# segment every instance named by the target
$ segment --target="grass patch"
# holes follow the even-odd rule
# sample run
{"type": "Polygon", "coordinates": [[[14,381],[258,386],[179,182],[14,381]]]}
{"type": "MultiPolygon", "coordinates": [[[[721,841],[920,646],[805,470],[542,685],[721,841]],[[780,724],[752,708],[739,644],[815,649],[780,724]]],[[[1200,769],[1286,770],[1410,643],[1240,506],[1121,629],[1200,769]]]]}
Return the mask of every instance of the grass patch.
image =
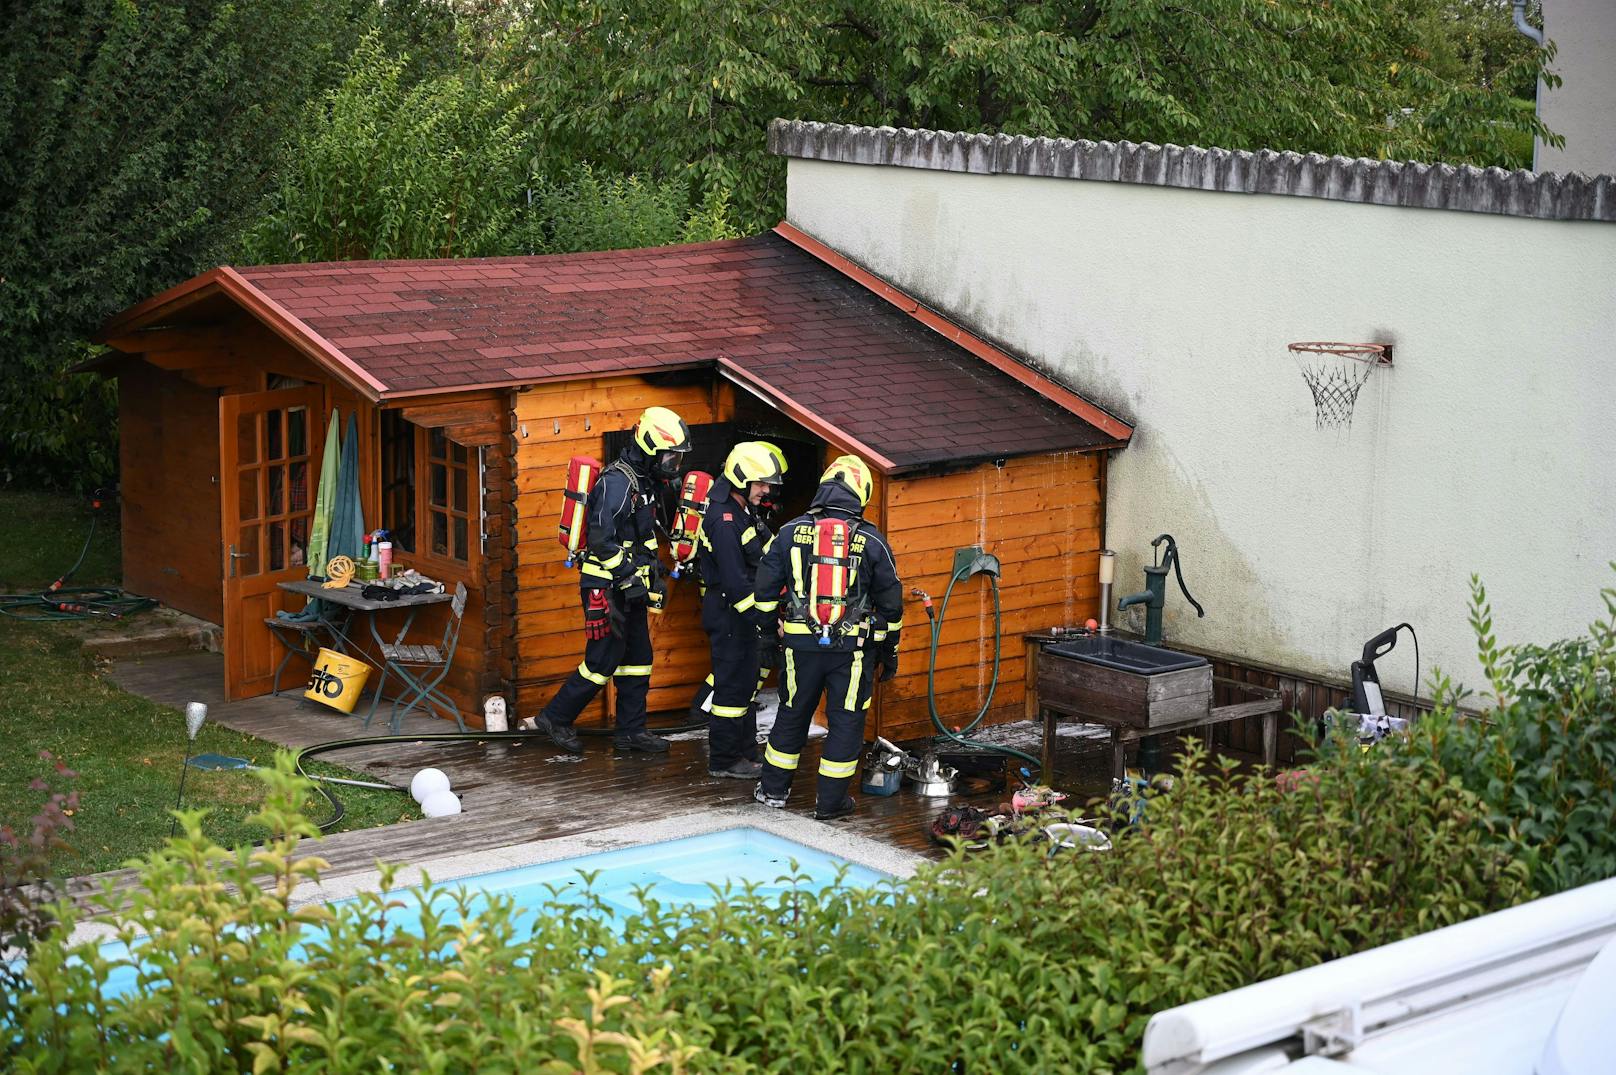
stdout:
{"type": "MultiPolygon", "coordinates": [[[[81,651],[82,629],[69,623],[27,623],[0,617],[0,782],[0,825],[24,827],[41,801],[27,784],[49,771],[39,752],[49,751],[79,773],[80,806],[74,818],[73,851],[57,854],[52,864],[64,874],[83,874],[121,867],[127,860],[156,847],[167,837],[185,749],[183,714],[125,691],[106,679],[81,651]]],[[[0,491],[0,575],[5,589],[25,592],[47,585],[76,559],[88,524],[89,508],[80,498],[55,494],[0,491]]],[[[262,840],[268,832],[245,821],[263,801],[264,784],[249,772],[190,772],[185,783],[185,806],[212,810],[202,828],[215,841],[227,847],[262,840]]],[[[411,798],[398,793],[345,787],[336,790],[348,812],[336,831],[369,828],[420,816],[411,798]]],[[[71,584],[104,584],[118,581],[119,550],[115,511],[105,510],[88,557],[71,584]]],[[[271,764],[275,747],[269,742],[209,723],[199,735],[194,749],[271,764]]],[[[310,762],[309,773],[364,778],[340,767],[310,762]]],[[[316,795],[302,807],[314,818],[326,818],[330,807],[316,795]]]]}
{"type": "MultiPolygon", "coordinates": [[[[29,592],[42,589],[74,564],[89,532],[92,510],[87,498],[57,493],[0,490],[0,590],[29,592]]],[[[114,584],[121,578],[118,506],[114,502],[99,510],[94,536],[82,567],[74,574],[69,585],[114,584]]]]}

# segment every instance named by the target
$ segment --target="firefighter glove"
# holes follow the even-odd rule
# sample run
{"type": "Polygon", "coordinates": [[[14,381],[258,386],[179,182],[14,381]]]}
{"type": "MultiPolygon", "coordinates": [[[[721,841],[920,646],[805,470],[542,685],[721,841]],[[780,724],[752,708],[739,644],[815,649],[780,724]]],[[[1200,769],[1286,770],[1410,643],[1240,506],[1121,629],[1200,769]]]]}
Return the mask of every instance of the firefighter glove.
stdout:
{"type": "Polygon", "coordinates": [[[603,589],[590,589],[585,592],[584,622],[586,638],[592,641],[606,638],[610,632],[610,623],[607,591],[603,589]]]}
{"type": "Polygon", "coordinates": [[[895,678],[898,672],[899,662],[897,647],[895,643],[883,645],[875,654],[875,663],[879,670],[877,677],[878,681],[883,682],[889,681],[895,678]]]}

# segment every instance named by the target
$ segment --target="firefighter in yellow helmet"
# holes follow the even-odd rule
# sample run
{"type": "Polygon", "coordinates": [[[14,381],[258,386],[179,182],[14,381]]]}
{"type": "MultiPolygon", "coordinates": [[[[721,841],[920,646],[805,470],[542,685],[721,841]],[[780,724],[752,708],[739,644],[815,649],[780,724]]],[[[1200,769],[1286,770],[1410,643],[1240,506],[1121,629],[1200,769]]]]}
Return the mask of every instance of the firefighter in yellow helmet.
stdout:
{"type": "Polygon", "coordinates": [[[714,483],[700,533],[697,565],[703,584],[702,625],[709,638],[712,664],[711,691],[704,704],[709,713],[709,776],[755,780],[762,772],[757,757],[755,698],[764,676],[756,628],[748,615],[754,604],[753,589],[765,546],[771,536],[762,506],[784,482],[784,457],[774,446],[755,441],[738,443],[727,456],[719,479],[714,483]]]}
{"type": "Polygon", "coordinates": [[[658,753],[669,750],[667,741],[646,731],[646,703],[653,658],[647,618],[649,608],[660,608],[665,595],[654,516],[659,484],[676,480],[691,444],[687,425],[673,410],[652,406],[640,415],[630,444],[596,481],[586,501],[587,547],[579,568],[585,642],[583,660],[537,717],[534,728],[566,752],[583,753],[574,722],[610,678],[617,680],[615,742],[619,749],[658,753]]]}
{"type": "Polygon", "coordinates": [[[887,680],[896,675],[903,592],[889,544],[876,528],[862,518],[874,486],[868,466],[856,456],[844,455],[831,462],[806,513],[784,524],[763,555],[753,592],[755,624],[768,634],[783,626],[785,648],[781,707],[765,751],[763,772],[753,798],[769,807],[784,807],[813,714],[824,697],[829,727],[818,771],[815,817],[824,821],[845,816],[855,809],[848,791],[863,744],[865,719],[875,679],[887,680]]]}

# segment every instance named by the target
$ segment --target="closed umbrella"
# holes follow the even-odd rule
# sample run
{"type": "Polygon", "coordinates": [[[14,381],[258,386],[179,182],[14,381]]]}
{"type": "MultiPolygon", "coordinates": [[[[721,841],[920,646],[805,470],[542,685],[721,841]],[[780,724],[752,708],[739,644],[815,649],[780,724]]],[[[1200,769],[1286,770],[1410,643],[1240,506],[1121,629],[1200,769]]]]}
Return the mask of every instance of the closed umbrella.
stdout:
{"type": "Polygon", "coordinates": [[[329,558],[329,537],[336,498],[340,453],[338,411],[333,407],[328,424],[324,445],[323,456],[307,554],[308,573],[310,577],[323,577],[329,558]]]}
{"type": "Polygon", "coordinates": [[[328,557],[347,556],[357,561],[361,558],[363,550],[364,526],[359,484],[358,447],[356,416],[350,413],[342,444],[335,485],[335,496],[326,549],[328,557]]]}

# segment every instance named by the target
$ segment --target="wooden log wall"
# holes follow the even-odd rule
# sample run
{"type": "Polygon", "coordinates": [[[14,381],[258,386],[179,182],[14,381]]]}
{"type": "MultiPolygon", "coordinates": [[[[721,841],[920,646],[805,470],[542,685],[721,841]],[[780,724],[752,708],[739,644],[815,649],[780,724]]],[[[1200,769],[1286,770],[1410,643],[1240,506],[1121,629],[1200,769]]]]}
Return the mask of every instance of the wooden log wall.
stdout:
{"type": "MultiPolygon", "coordinates": [[[[907,594],[914,586],[930,592],[939,611],[958,547],[979,546],[1001,559],[1002,646],[999,681],[985,725],[1021,719],[1024,708],[1022,632],[1082,621],[1098,613],[1097,559],[1102,537],[1101,455],[1072,453],[1011,459],[1002,466],[984,464],[960,473],[892,479],[884,492],[885,526],[907,594]]],[[[939,713],[952,725],[968,720],[979,710],[992,676],[994,615],[990,591],[981,576],[957,584],[947,612],[937,658],[937,701],[939,713]]],[[[932,734],[927,702],[927,672],[930,628],[920,600],[906,599],[899,677],[877,688],[876,727],[888,739],[899,740],[932,734]]]]}
{"type": "MultiPolygon", "coordinates": [[[[567,568],[556,534],[568,461],[575,455],[588,455],[605,462],[602,437],[609,432],[630,428],[646,406],[668,406],[692,425],[729,421],[735,401],[729,385],[714,382],[675,386],[655,386],[639,376],[607,377],[533,386],[514,393],[513,424],[515,451],[515,702],[518,715],[534,715],[580,662],[584,644],[577,570],[567,568]]],[[[706,638],[700,627],[698,591],[693,583],[673,581],[668,606],[662,615],[652,617],[653,671],[648,707],[653,712],[685,709],[711,668],[706,638]]],[[[610,688],[579,719],[598,724],[606,718],[610,688]]]]}

